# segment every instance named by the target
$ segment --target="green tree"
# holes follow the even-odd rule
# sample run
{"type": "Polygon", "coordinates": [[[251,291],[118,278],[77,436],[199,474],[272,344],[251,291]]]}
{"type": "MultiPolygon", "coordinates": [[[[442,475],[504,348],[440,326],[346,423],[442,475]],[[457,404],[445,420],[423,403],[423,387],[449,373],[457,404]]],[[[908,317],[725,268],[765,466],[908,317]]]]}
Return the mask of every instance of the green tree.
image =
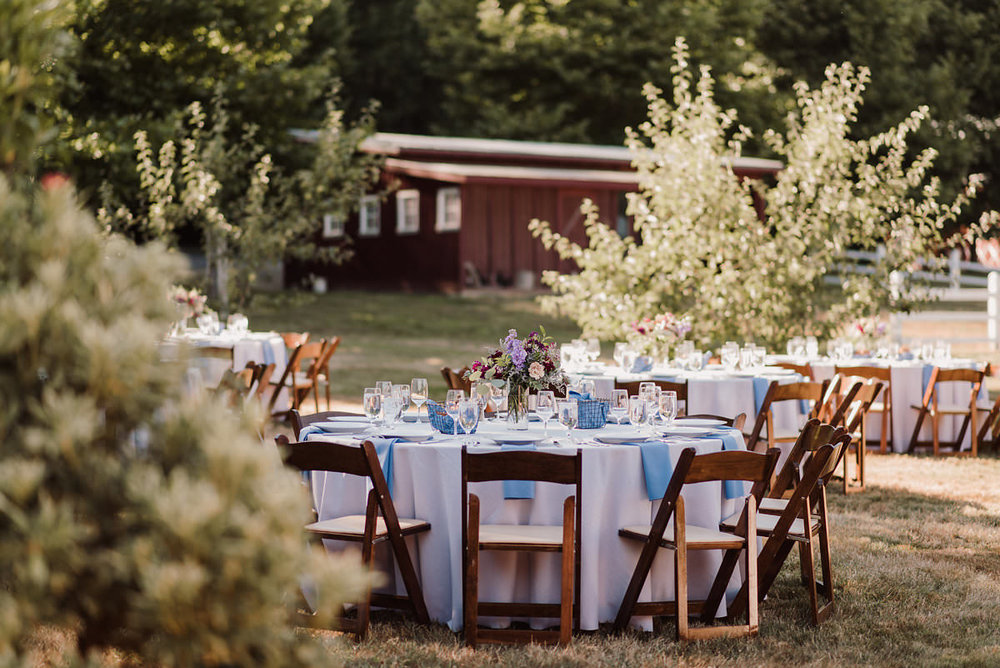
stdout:
{"type": "MultiPolygon", "coordinates": [[[[575,260],[581,270],[575,274],[545,273],[544,280],[557,294],[542,300],[546,307],[575,319],[587,335],[610,339],[624,339],[631,322],[666,311],[690,314],[695,338],[709,345],[732,339],[778,344],[794,334],[830,334],[854,318],[877,315],[882,307],[902,309],[923,295],[911,285],[895,292],[889,275],[930,259],[947,241],[944,229],[970,201],[976,180],[952,202],[940,198],[938,180],[928,175],[935,156],[929,148],[913,159],[907,158],[907,141],[926,117],[926,107],[917,110],[897,126],[864,140],[850,138],[869,73],[848,64],[829,67],[819,88],[796,84],[797,110],[787,118],[785,132],[768,131],[762,138],[785,163],[772,184],[734,177],[730,162],[741,155],[745,133],[734,110],[722,110],[713,96],[715,84],[707,67],[696,76],[682,40],[676,46],[672,99],[664,99],[657,88],[648,85],[649,119],[628,137],[640,180],[640,191],[630,196],[629,213],[634,216],[636,237],[621,238],[590,209],[587,213],[588,248],[581,247],[553,232],[547,222],[531,221],[532,232],[562,257],[575,260]],[[824,277],[837,271],[842,252],[850,248],[874,249],[885,243],[886,253],[871,275],[843,275],[840,293],[824,289],[824,277]],[[755,194],[767,202],[764,221],[755,207],[755,194]]],[[[997,221],[995,213],[981,221],[984,227],[997,221]]]]}
{"type": "MultiPolygon", "coordinates": [[[[181,394],[181,364],[163,362],[156,343],[175,315],[165,296],[178,265],[158,243],[138,247],[119,237],[107,237],[78,205],[73,188],[63,179],[46,178],[39,187],[29,161],[40,139],[33,105],[20,105],[15,116],[0,116],[0,136],[15,138],[5,146],[6,174],[0,175],[0,349],[0,643],[3,665],[29,665],[34,637],[43,629],[56,629],[75,639],[56,659],[62,665],[99,665],[113,648],[144,665],[317,665],[327,657],[320,641],[297,633],[292,622],[301,578],[310,578],[324,595],[323,618],[333,613],[338,600],[355,592],[368,580],[355,561],[334,558],[307,544],[301,527],[309,516],[309,501],[299,478],[216,400],[181,394]]],[[[0,26],[4,26],[0,70],[36,73],[60,39],[57,20],[29,26],[31,18],[55,18],[49,11],[57,3],[20,1],[0,5],[0,26]]],[[[47,94],[45,77],[20,76],[18,95],[37,104],[47,94]]]]}
{"type": "Polygon", "coordinates": [[[441,85],[439,121],[432,128],[439,133],[546,140],[620,143],[623,127],[640,122],[645,105],[639,92],[646,81],[669,86],[670,54],[664,46],[680,35],[688,35],[694,59],[711,64],[727,80],[719,95],[727,104],[739,98],[749,123],[755,115],[763,123],[774,118],[775,101],[771,70],[754,47],[754,34],[762,16],[763,2],[735,0],[717,2],[640,0],[624,3],[613,0],[526,0],[519,2],[448,0],[422,0],[417,6],[417,17],[427,36],[428,69],[441,85]]]}

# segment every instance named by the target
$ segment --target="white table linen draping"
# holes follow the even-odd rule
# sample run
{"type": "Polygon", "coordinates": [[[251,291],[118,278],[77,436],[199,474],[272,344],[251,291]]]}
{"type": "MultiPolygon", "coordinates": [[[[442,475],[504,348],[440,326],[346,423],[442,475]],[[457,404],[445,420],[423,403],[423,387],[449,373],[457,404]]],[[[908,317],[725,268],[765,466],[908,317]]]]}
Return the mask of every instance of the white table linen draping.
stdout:
{"type": "MultiPolygon", "coordinates": [[[[601,446],[583,445],[580,620],[583,630],[597,629],[599,623],[613,620],[639,555],[641,544],[617,536],[620,527],[652,522],[660,502],[648,500],[639,447],[625,445],[601,446]]],[[[431,531],[407,539],[422,585],[430,617],[458,631],[463,623],[460,441],[445,439],[427,443],[397,443],[393,454],[392,495],[398,514],[431,522],[431,531]]],[[[483,552],[480,567],[480,600],[557,602],[559,598],[559,555],[483,552]]],[[[561,524],[563,501],[574,487],[537,482],[534,499],[504,499],[502,482],[470,484],[470,490],[481,498],[482,523],[561,524]]],[[[313,494],[320,519],[363,512],[366,492],[363,480],[339,474],[313,473],[313,494]]],[[[720,520],[740,510],[742,500],[725,500],[722,483],[703,483],[685,488],[688,523],[715,528],[720,520]]],[[[673,551],[661,549],[639,600],[674,598],[673,551]]],[[[721,552],[694,552],[689,558],[690,598],[705,597],[721,561],[721,552]]],[[[699,454],[722,450],[721,438],[667,441],[674,464],[685,447],[694,447],[699,454]]],[[[741,582],[738,571],[730,583],[730,598],[741,582]]],[[[406,593],[397,572],[393,583],[396,593],[406,593]]],[[[342,438],[323,434],[308,438],[342,442],[342,438]]],[[[569,453],[568,447],[541,447],[546,452],[569,453]]],[[[342,548],[344,543],[328,542],[328,546],[342,548]]]]}

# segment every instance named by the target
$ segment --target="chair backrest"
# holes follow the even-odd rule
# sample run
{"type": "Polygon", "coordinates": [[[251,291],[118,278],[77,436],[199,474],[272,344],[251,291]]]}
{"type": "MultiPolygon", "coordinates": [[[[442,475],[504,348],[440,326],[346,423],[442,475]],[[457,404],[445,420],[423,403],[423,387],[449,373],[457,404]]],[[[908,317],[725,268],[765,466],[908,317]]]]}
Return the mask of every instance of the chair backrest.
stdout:
{"type": "Polygon", "coordinates": [[[852,434],[859,429],[872,404],[876,401],[883,388],[883,382],[871,377],[866,383],[856,383],[857,389],[849,410],[844,417],[843,424],[848,434],[852,434]]]}
{"type": "Polygon", "coordinates": [[[470,453],[463,446],[462,457],[463,489],[466,483],[505,480],[525,480],[563,484],[580,484],[582,456],[581,451],[577,450],[575,455],[562,455],[531,450],[516,450],[481,453],[470,453]]]}
{"type": "Polygon", "coordinates": [[[308,343],[310,336],[310,332],[282,332],[281,336],[284,342],[285,347],[293,350],[303,344],[308,343]]]}
{"type": "Polygon", "coordinates": [[[718,420],[724,422],[726,426],[742,431],[743,427],[745,424],[747,417],[746,413],[741,413],[732,418],[711,414],[704,413],[700,414],[691,414],[684,417],[694,419],[709,419],[718,420]]]}
{"type": "Polygon", "coordinates": [[[344,411],[326,411],[305,415],[301,415],[297,409],[291,409],[290,414],[290,419],[294,434],[297,440],[302,429],[316,422],[326,421],[336,417],[363,417],[362,414],[344,411]]]}
{"type": "Polygon", "coordinates": [[[814,371],[809,363],[799,364],[790,362],[776,362],[772,365],[775,366],[792,370],[810,381],[815,381],[814,371]]]}
{"type": "Polygon", "coordinates": [[[260,400],[264,398],[265,391],[269,386],[271,378],[276,368],[275,363],[269,363],[265,365],[257,365],[257,375],[255,380],[256,384],[254,391],[254,395],[260,400]]]}
{"type": "Polygon", "coordinates": [[[834,372],[846,377],[855,377],[867,379],[874,378],[882,381],[887,385],[891,380],[891,372],[889,368],[876,366],[842,366],[838,365],[834,367],[834,372]]]}
{"type": "Polygon", "coordinates": [[[639,394],[639,387],[641,382],[652,382],[663,391],[675,391],[678,401],[687,401],[688,389],[687,382],[676,382],[664,380],[654,380],[648,381],[615,381],[615,389],[624,389],[628,391],[630,396],[639,394]]]}
{"type": "Polygon", "coordinates": [[[832,381],[827,393],[829,399],[829,403],[826,408],[828,414],[823,417],[828,423],[834,426],[845,426],[845,418],[855,401],[864,384],[859,381],[854,381],[841,396],[839,387],[841,380],[839,375],[835,375],[836,383],[838,386],[836,390],[833,389],[834,383],[832,381]]]}
{"type": "Polygon", "coordinates": [[[760,452],[764,449],[757,444],[765,424],[770,418],[771,408],[774,403],[793,400],[802,401],[812,401],[813,405],[809,412],[809,418],[818,417],[823,409],[823,401],[830,381],[826,380],[822,382],[796,382],[783,384],[776,380],[771,382],[763,400],[753,428],[747,442],[747,449],[760,452]]]}
{"type": "Polygon", "coordinates": [[[928,406],[937,400],[937,384],[944,382],[965,382],[970,383],[970,407],[974,406],[984,378],[989,369],[988,364],[985,370],[960,368],[956,369],[943,369],[937,366],[933,367],[924,396],[923,405],[928,406]]]}
{"type": "MultiPolygon", "coordinates": [[[[756,501],[760,500],[770,480],[780,454],[778,448],[771,448],[765,453],[737,450],[696,455],[695,448],[685,448],[674,468],[673,474],[662,499],[650,531],[650,542],[659,542],[671,517],[676,510],[678,498],[684,485],[710,481],[737,480],[750,481],[754,482],[750,494],[756,501]]],[[[740,519],[741,527],[746,520],[746,507],[740,519]]]]}
{"type": "Polygon", "coordinates": [[[471,393],[471,382],[465,378],[466,371],[469,371],[469,366],[464,366],[456,372],[449,367],[441,367],[441,373],[448,389],[452,389],[463,390],[467,396],[471,393]]]}
{"type": "Polygon", "coordinates": [[[335,336],[328,341],[325,349],[321,356],[315,361],[315,366],[318,373],[328,373],[330,360],[337,349],[341,341],[341,337],[335,336]]]}
{"type": "Polygon", "coordinates": [[[844,433],[844,429],[823,423],[814,418],[807,421],[797,438],[782,467],[775,478],[767,495],[771,498],[781,498],[788,495],[798,478],[802,463],[808,454],[817,451],[820,447],[830,444],[844,433]]]}

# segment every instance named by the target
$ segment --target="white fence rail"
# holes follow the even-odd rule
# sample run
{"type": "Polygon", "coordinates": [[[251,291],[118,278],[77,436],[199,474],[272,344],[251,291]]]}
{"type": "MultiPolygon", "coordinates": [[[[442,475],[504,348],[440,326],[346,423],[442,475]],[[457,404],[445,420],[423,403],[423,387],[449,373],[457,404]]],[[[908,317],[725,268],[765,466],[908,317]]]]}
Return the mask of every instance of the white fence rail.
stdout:
{"type": "MultiPolygon", "coordinates": [[[[978,263],[962,261],[959,251],[953,250],[947,261],[947,272],[915,272],[910,275],[919,280],[926,282],[937,303],[962,304],[980,304],[982,309],[970,310],[927,310],[911,313],[895,313],[891,315],[890,328],[894,339],[900,342],[902,338],[902,327],[905,322],[986,323],[986,336],[937,336],[928,338],[942,338],[954,343],[989,343],[994,350],[1000,349],[1000,271],[978,263]]],[[[840,267],[851,273],[872,274],[875,270],[872,265],[880,259],[882,252],[849,251],[844,254],[846,262],[840,267]]],[[[894,275],[890,279],[902,285],[903,275],[894,275]]],[[[838,279],[831,275],[828,280],[836,284],[838,279]]]]}

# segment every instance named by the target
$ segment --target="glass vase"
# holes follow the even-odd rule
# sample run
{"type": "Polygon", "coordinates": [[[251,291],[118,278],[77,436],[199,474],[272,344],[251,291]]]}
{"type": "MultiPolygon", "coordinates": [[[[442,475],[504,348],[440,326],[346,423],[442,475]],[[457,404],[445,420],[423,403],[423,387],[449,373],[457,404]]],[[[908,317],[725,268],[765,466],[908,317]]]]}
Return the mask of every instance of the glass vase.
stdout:
{"type": "Polygon", "coordinates": [[[528,421],[529,403],[528,399],[529,393],[528,388],[520,387],[511,387],[508,397],[508,413],[507,418],[510,428],[516,430],[528,430],[528,421]]]}

